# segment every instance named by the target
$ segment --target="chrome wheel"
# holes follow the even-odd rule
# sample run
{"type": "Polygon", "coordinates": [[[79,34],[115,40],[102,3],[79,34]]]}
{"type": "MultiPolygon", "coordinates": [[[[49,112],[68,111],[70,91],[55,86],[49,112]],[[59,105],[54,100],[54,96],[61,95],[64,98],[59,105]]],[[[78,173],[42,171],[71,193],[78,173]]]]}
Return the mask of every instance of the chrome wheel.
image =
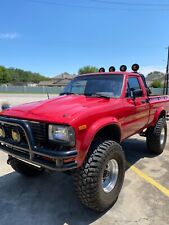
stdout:
{"type": "Polygon", "coordinates": [[[160,144],[163,145],[165,141],[165,130],[166,129],[162,128],[160,138],[160,144]]]}
{"type": "Polygon", "coordinates": [[[117,182],[119,172],[118,165],[117,161],[114,159],[113,159],[109,161],[105,168],[104,173],[103,171],[102,187],[104,191],[104,192],[108,193],[112,191],[114,188],[117,182]]]}

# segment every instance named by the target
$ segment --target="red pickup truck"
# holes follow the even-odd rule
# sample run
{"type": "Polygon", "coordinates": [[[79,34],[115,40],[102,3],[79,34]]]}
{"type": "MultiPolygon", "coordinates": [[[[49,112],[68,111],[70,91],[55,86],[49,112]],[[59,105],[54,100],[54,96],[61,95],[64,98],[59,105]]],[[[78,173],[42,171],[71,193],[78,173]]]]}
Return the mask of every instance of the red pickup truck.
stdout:
{"type": "Polygon", "coordinates": [[[15,171],[28,176],[32,176],[40,174],[46,169],[54,171],[60,171],[71,172],[74,176],[76,190],[81,202],[90,208],[97,211],[102,211],[107,209],[115,203],[122,187],[125,171],[125,157],[120,142],[129,137],[137,133],[146,137],[147,149],[155,153],[160,154],[164,149],[167,137],[167,126],[166,119],[169,109],[169,96],[150,96],[149,91],[142,76],[139,73],[122,71],[123,72],[103,72],[78,76],[71,81],[65,88],[63,93],[58,97],[42,101],[29,103],[3,110],[0,114],[0,149],[8,154],[8,162],[15,171]]]}

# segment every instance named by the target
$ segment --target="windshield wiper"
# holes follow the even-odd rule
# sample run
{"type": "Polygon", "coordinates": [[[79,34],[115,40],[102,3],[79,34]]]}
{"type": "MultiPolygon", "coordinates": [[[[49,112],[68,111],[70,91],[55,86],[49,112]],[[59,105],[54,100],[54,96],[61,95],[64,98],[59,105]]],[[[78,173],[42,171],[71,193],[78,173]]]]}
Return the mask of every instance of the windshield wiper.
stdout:
{"type": "Polygon", "coordinates": [[[75,94],[77,93],[69,92],[64,92],[59,94],[61,95],[59,96],[64,95],[68,95],[75,94]]]}
{"type": "MultiPolygon", "coordinates": [[[[78,95],[92,96],[95,97],[100,97],[108,99],[110,99],[110,96],[108,96],[98,92],[94,93],[84,93],[86,94],[79,93],[78,95]]],[[[77,93],[69,92],[62,92],[64,93],[60,93],[60,95],[73,95],[71,94],[77,95],[77,93]]]]}
{"type": "Polygon", "coordinates": [[[110,99],[110,96],[108,96],[97,92],[95,93],[85,93],[86,97],[87,96],[100,97],[108,99],[110,99]]]}

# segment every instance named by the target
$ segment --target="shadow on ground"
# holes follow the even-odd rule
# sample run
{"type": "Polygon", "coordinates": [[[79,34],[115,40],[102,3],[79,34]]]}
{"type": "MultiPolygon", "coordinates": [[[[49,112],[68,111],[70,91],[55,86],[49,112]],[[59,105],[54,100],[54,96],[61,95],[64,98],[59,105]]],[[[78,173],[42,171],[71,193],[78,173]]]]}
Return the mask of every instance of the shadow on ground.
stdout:
{"type": "Polygon", "coordinates": [[[125,153],[126,159],[126,160],[129,164],[127,168],[127,169],[141,159],[146,158],[153,158],[158,156],[158,155],[153,153],[149,151],[148,150],[146,145],[146,141],[145,140],[141,140],[136,138],[131,138],[126,140],[122,143],[122,146],[125,153]]]}
{"type": "Polygon", "coordinates": [[[3,225],[11,224],[16,225],[29,225],[27,224],[36,225],[60,225],[67,224],[71,225],[82,224],[89,224],[97,220],[102,214],[93,212],[86,208],[81,205],[74,192],[73,185],[73,180],[71,176],[60,173],[55,173],[51,174],[46,172],[38,177],[34,178],[26,178],[14,172],[13,172],[0,178],[0,224],[3,225]]]}
{"type": "MultiPolygon", "coordinates": [[[[47,173],[47,172],[40,176],[35,178],[26,178],[14,172],[13,172],[4,176],[0,177],[0,225],[6,225],[10,224],[17,225],[61,225],[65,224],[74,225],[86,225],[95,222],[105,214],[96,213],[82,206],[77,197],[74,191],[73,186],[73,177],[60,173],[47,173]]],[[[126,154],[127,161],[133,165],[140,159],[146,157],[155,157],[147,152],[146,146],[144,141],[140,141],[136,139],[129,139],[122,144],[126,154]]]]}

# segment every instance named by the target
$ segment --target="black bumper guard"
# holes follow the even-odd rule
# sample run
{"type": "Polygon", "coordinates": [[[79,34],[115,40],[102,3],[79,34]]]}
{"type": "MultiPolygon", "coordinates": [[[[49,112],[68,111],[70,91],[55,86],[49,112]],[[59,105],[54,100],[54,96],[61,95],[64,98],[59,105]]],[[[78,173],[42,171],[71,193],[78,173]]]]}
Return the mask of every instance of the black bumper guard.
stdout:
{"type": "Polygon", "coordinates": [[[11,156],[19,159],[36,165],[41,166],[50,170],[58,171],[62,171],[71,170],[77,168],[77,164],[75,160],[68,162],[64,162],[64,159],[71,159],[76,157],[77,155],[77,150],[75,149],[70,149],[67,147],[63,147],[62,150],[53,150],[42,148],[38,148],[35,143],[30,126],[29,127],[28,121],[15,119],[13,118],[9,118],[0,116],[0,125],[2,126],[6,124],[18,127],[24,132],[28,146],[28,148],[24,148],[17,145],[15,145],[8,141],[2,138],[0,138],[0,149],[7,153],[11,156]],[[45,156],[47,159],[44,158],[45,156]]]}

